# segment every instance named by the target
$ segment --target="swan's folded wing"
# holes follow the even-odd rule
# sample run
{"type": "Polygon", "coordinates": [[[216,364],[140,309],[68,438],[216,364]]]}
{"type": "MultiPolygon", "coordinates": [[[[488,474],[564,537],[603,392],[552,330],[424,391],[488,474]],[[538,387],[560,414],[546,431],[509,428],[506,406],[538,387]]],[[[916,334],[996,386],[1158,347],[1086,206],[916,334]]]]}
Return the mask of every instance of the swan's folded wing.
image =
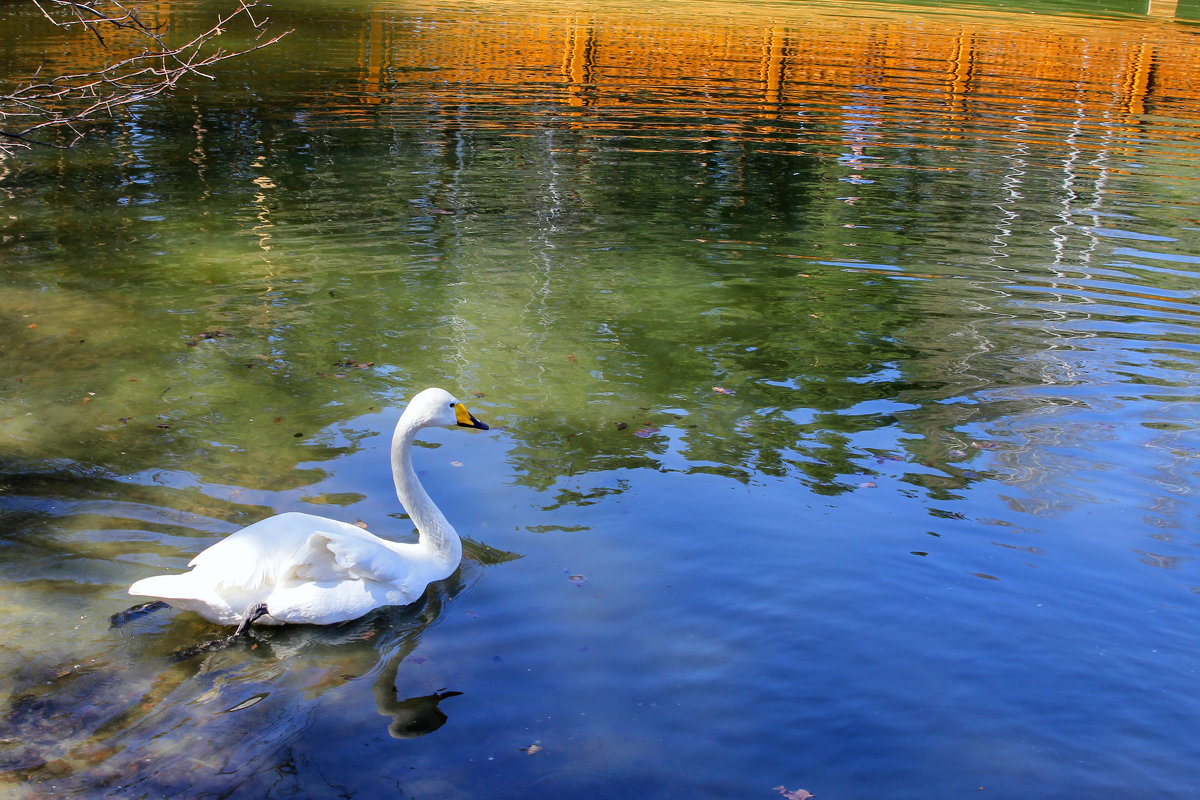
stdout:
{"type": "Polygon", "coordinates": [[[293,574],[296,579],[316,581],[365,580],[391,584],[403,582],[408,576],[410,568],[407,562],[390,549],[372,537],[349,536],[337,533],[315,532],[309,536],[305,546],[297,556],[293,574]]]}
{"type": "Polygon", "coordinates": [[[208,581],[215,589],[234,588],[250,589],[271,583],[278,559],[271,553],[264,553],[260,543],[253,538],[234,535],[219,542],[196,555],[188,565],[197,579],[208,581]]]}

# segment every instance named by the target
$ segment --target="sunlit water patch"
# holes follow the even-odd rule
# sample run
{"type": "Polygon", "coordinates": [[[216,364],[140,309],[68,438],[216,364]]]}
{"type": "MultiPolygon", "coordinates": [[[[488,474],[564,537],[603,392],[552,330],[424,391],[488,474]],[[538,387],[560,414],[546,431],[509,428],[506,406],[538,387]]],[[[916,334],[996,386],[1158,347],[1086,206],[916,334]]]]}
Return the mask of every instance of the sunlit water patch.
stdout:
{"type": "MultiPolygon", "coordinates": [[[[1194,196],[1200,103],[1191,78],[1197,31],[1166,16],[1105,19],[873,4],[698,3],[565,6],[331,3],[271,13],[295,34],[174,100],[143,105],[80,148],[4,161],[0,373],[0,529],[5,682],[0,765],[12,796],[405,796],[778,797],[777,786],[827,797],[1186,795],[1197,782],[1198,747],[1184,732],[1196,708],[1196,357],[1200,214],[1194,196]],[[196,650],[223,632],[189,614],[164,611],[109,629],[133,579],[183,567],[197,550],[273,512],[307,510],[406,537],[412,527],[394,499],[385,450],[400,404],[433,383],[459,392],[492,432],[431,431],[415,458],[431,493],[468,539],[464,569],[417,605],[330,629],[261,630],[241,647],[196,650]]],[[[6,18],[24,43],[4,63],[36,65],[42,54],[33,16],[6,18]]]]}

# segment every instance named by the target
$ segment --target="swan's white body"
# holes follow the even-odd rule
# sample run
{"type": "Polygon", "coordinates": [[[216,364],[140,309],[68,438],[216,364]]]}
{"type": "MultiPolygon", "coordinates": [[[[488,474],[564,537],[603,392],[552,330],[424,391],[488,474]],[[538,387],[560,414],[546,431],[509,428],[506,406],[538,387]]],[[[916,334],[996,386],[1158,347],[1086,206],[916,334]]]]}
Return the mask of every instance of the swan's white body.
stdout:
{"type": "Polygon", "coordinates": [[[253,617],[267,624],[330,624],[355,619],[380,606],[410,604],[421,597],[429,583],[447,578],[459,567],[462,546],[457,534],[418,481],[410,459],[415,433],[426,426],[455,425],[485,429],[453,396],[441,389],[427,389],[415,396],[403,412],[392,437],[391,460],[397,495],[419,531],[417,543],[399,543],[382,539],[354,525],[323,517],[295,512],[276,515],[246,527],[198,554],[190,563],[191,572],[150,577],[134,582],[128,593],[159,599],[177,608],[193,611],[218,624],[237,625],[253,617]]]}

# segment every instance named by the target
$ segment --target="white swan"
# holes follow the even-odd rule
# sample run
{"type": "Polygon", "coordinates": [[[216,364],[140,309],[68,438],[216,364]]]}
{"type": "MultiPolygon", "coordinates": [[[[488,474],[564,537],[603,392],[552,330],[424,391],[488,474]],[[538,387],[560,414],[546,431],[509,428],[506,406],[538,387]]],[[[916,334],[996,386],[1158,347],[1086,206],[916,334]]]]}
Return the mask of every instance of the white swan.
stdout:
{"type": "Polygon", "coordinates": [[[244,528],[199,553],[190,563],[191,572],[155,576],[136,581],[128,590],[131,595],[152,597],[180,609],[194,611],[214,623],[239,626],[240,634],[257,618],[266,623],[330,624],[355,619],[380,606],[409,604],[420,598],[429,583],[447,578],[457,569],[462,555],[459,536],[418,481],[410,459],[415,434],[424,427],[456,425],[486,430],[488,426],[474,418],[461,401],[442,389],[430,388],[418,393],[403,411],[392,438],[391,461],[397,496],[419,531],[417,543],[399,543],[382,539],[354,525],[314,515],[292,512],[275,515],[244,528]]]}

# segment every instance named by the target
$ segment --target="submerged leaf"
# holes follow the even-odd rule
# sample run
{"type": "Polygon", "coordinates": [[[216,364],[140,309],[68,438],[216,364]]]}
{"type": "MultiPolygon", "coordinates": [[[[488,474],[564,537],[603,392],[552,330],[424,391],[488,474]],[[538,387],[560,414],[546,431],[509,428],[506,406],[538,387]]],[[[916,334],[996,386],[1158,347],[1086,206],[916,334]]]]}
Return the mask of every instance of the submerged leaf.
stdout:
{"type": "Polygon", "coordinates": [[[335,367],[366,369],[373,367],[376,362],[360,362],[354,359],[346,358],[333,363],[334,368],[335,367]]]}
{"type": "Polygon", "coordinates": [[[190,336],[186,346],[193,347],[203,341],[208,341],[233,335],[225,332],[221,329],[214,329],[209,331],[205,331],[197,335],[190,336]]]}
{"type": "Polygon", "coordinates": [[[268,696],[269,692],[261,692],[246,699],[225,710],[225,713],[230,713],[242,710],[250,707],[260,702],[268,696]]]}

